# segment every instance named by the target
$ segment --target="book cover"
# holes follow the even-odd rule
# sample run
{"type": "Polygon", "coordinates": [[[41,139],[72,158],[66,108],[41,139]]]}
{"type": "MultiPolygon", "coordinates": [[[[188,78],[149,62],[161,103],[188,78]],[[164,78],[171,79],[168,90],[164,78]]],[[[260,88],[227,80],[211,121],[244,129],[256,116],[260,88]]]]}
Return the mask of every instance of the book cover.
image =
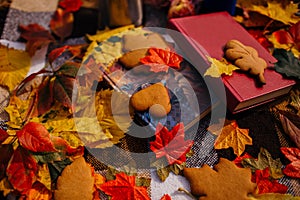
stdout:
{"type": "Polygon", "coordinates": [[[217,12],[207,14],[171,19],[169,21],[168,27],[178,31],[183,34],[182,38],[175,38],[176,42],[185,52],[197,69],[203,74],[209,66],[197,61],[198,57],[205,57],[202,48],[206,50],[209,56],[217,59],[221,59],[224,56],[223,47],[229,40],[234,39],[238,40],[245,45],[255,48],[258,52],[259,56],[267,62],[268,66],[264,74],[266,80],[266,84],[262,86],[258,86],[256,80],[252,77],[243,72],[234,71],[233,76],[222,76],[221,78],[225,87],[228,111],[235,113],[251,108],[273,100],[278,97],[287,93],[296,82],[292,80],[286,79],[280,74],[275,71],[272,67],[277,60],[237,22],[226,12],[217,12]]]}

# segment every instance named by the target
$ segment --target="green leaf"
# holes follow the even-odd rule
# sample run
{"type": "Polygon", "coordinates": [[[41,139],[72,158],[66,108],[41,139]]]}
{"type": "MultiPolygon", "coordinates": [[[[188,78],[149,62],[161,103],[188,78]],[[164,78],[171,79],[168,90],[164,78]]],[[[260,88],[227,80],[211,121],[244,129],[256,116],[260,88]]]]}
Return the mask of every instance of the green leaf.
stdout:
{"type": "Polygon", "coordinates": [[[65,63],[60,67],[58,71],[55,72],[56,75],[62,75],[69,76],[75,78],[77,75],[77,73],[80,67],[80,63],[72,62],[67,62],[65,63]]]}
{"type": "Polygon", "coordinates": [[[72,161],[68,158],[62,161],[51,163],[48,164],[49,169],[52,182],[53,181],[55,181],[60,175],[64,168],[72,163],[72,161]]]}
{"type": "Polygon", "coordinates": [[[160,180],[164,182],[167,178],[168,177],[170,172],[171,172],[171,169],[168,167],[164,167],[157,169],[157,174],[160,179],[160,180]]]}
{"type": "Polygon", "coordinates": [[[258,159],[250,158],[243,159],[241,163],[242,163],[243,167],[248,168],[249,168],[253,171],[257,170],[263,170],[269,166],[271,178],[278,179],[283,177],[282,169],[281,169],[283,165],[282,164],[279,158],[277,159],[273,159],[271,155],[266,149],[262,148],[261,147],[260,152],[258,155],[258,159]]]}
{"type": "Polygon", "coordinates": [[[292,52],[291,51],[287,51],[284,49],[274,49],[273,54],[273,55],[278,61],[279,62],[275,63],[275,69],[277,72],[287,76],[288,77],[292,77],[300,79],[300,60],[294,56],[292,52]]]}

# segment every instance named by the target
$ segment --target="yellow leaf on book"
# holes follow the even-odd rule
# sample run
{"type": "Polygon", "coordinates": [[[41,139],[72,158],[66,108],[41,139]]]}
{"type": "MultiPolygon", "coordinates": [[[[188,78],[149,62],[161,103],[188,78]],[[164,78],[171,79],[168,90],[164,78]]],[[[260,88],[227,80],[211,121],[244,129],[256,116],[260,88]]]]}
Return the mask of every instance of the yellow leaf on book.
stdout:
{"type": "Polygon", "coordinates": [[[208,68],[204,75],[205,76],[209,76],[217,78],[221,76],[222,74],[231,75],[233,71],[239,69],[239,68],[232,64],[230,64],[224,59],[220,60],[214,59],[216,58],[212,58],[208,56],[207,57],[208,61],[211,63],[210,68],[208,68]]]}
{"type": "Polygon", "coordinates": [[[234,152],[237,156],[240,156],[245,150],[245,146],[248,145],[252,145],[252,138],[248,135],[249,133],[249,129],[245,129],[239,128],[237,122],[233,120],[222,128],[222,130],[220,134],[217,138],[214,145],[215,149],[225,149],[230,147],[233,148],[234,152]]]}
{"type": "Polygon", "coordinates": [[[0,44],[0,84],[8,87],[11,92],[26,76],[30,68],[31,64],[31,59],[28,53],[24,51],[14,49],[0,44]]]}

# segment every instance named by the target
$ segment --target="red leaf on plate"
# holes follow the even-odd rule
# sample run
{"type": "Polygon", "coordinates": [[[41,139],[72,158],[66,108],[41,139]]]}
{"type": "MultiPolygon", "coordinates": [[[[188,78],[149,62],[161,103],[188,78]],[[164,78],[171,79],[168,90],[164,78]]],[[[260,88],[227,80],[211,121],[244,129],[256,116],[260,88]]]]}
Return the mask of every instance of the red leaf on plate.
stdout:
{"type": "Polygon", "coordinates": [[[33,156],[29,154],[27,150],[19,146],[15,151],[11,160],[7,168],[6,172],[9,181],[14,188],[15,189],[19,191],[23,194],[25,194],[32,186],[36,179],[36,175],[38,170],[37,163],[33,156]]]}
{"type": "Polygon", "coordinates": [[[288,176],[291,177],[296,178],[300,178],[300,149],[298,148],[293,148],[281,147],[280,149],[283,154],[284,154],[287,159],[291,161],[291,163],[286,166],[283,170],[283,173],[288,176]]]}
{"type": "Polygon", "coordinates": [[[20,37],[26,40],[27,40],[26,47],[26,51],[30,54],[28,55],[33,56],[37,50],[50,43],[55,41],[54,37],[52,36],[50,32],[43,27],[38,24],[30,24],[26,26],[25,25],[21,25],[19,26],[21,33],[20,37]]]}
{"type": "Polygon", "coordinates": [[[17,136],[22,147],[34,152],[52,152],[56,151],[51,140],[50,139],[50,135],[47,129],[41,124],[34,122],[28,122],[22,129],[22,130],[17,131],[17,136]]]}
{"type": "Polygon", "coordinates": [[[65,52],[69,47],[70,46],[67,45],[54,49],[49,53],[48,58],[49,62],[51,63],[57,58],[65,52]]]}
{"type": "Polygon", "coordinates": [[[82,4],[82,1],[80,0],[63,0],[59,2],[59,6],[60,6],[65,9],[66,12],[74,12],[79,10],[82,4]]]}
{"type": "Polygon", "coordinates": [[[63,39],[71,35],[73,28],[74,17],[72,13],[70,12],[68,12],[60,8],[58,8],[55,13],[53,17],[50,22],[50,28],[53,32],[56,35],[62,39],[60,40],[65,40],[63,39]]]}
{"type": "Polygon", "coordinates": [[[156,72],[160,72],[163,71],[167,72],[169,67],[174,67],[172,68],[178,69],[180,68],[180,64],[182,61],[183,60],[182,57],[173,52],[169,50],[165,50],[157,48],[151,48],[147,51],[149,55],[145,57],[140,59],[141,64],[142,63],[150,66],[150,71],[156,72]]]}
{"type": "Polygon", "coordinates": [[[278,182],[277,180],[271,180],[270,177],[269,168],[265,168],[264,170],[256,170],[254,174],[252,176],[252,182],[253,182],[257,183],[257,186],[259,190],[259,194],[268,193],[279,193],[283,194],[287,192],[288,188],[287,186],[279,183],[278,182]]]}
{"type": "Polygon", "coordinates": [[[1,129],[0,130],[0,143],[1,143],[6,140],[9,136],[5,130],[1,129]]]}
{"type": "Polygon", "coordinates": [[[172,200],[171,196],[167,194],[166,194],[159,200],[172,200]]]}
{"type": "Polygon", "coordinates": [[[193,141],[184,139],[184,126],[182,122],[178,124],[170,131],[160,123],[158,123],[155,134],[156,138],[155,141],[150,142],[150,149],[156,154],[156,158],[166,157],[170,165],[175,164],[181,164],[186,161],[186,155],[190,150],[193,144],[193,141]]]}
{"type": "Polygon", "coordinates": [[[112,197],[111,200],[124,200],[133,199],[146,200],[150,200],[150,198],[147,191],[147,187],[143,186],[136,186],[135,178],[137,177],[133,176],[128,176],[124,173],[118,173],[120,174],[116,174],[116,179],[111,181],[109,181],[101,185],[100,188],[103,192],[112,197]]]}

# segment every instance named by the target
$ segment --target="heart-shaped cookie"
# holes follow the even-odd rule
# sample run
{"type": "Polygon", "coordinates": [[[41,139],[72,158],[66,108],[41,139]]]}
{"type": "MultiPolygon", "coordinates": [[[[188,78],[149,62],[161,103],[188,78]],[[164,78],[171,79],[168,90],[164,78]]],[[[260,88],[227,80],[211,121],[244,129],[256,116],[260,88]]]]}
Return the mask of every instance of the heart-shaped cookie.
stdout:
{"type": "Polygon", "coordinates": [[[133,108],[138,111],[145,111],[150,110],[152,115],[155,117],[163,117],[168,114],[171,110],[171,106],[170,99],[167,88],[161,83],[156,83],[137,92],[133,94],[130,100],[130,103],[133,108]]]}

